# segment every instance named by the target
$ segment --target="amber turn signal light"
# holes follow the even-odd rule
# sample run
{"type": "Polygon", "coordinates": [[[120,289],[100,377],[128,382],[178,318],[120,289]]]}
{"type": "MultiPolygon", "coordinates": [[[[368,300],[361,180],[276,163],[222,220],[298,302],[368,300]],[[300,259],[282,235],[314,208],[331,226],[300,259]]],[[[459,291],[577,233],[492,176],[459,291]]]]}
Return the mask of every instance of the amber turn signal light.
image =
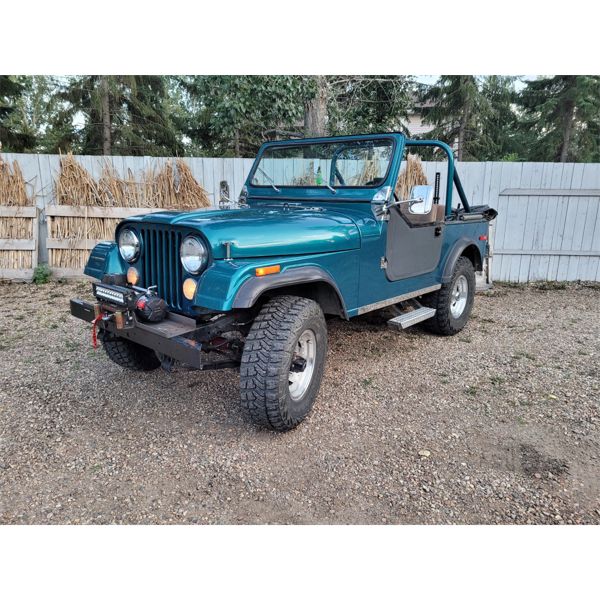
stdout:
{"type": "Polygon", "coordinates": [[[196,281],[188,277],[183,284],[183,293],[186,299],[190,300],[190,302],[194,298],[196,290],[197,285],[196,281]]]}
{"type": "Polygon", "coordinates": [[[270,274],[278,273],[282,270],[281,269],[280,265],[271,265],[273,266],[260,267],[255,269],[255,272],[256,276],[264,276],[270,274]]]}
{"type": "Polygon", "coordinates": [[[137,270],[133,267],[129,267],[127,271],[127,282],[131,285],[137,285],[137,284],[139,280],[139,274],[137,270]]]}

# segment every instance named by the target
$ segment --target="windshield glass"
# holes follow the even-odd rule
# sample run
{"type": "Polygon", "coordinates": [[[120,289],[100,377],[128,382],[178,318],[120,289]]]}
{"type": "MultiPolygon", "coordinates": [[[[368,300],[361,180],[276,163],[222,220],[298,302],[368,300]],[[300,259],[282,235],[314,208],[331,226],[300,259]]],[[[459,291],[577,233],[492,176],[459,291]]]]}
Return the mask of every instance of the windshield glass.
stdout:
{"type": "Polygon", "coordinates": [[[311,186],[334,187],[374,187],[380,185],[385,179],[392,156],[393,141],[388,139],[341,142],[311,143],[289,146],[274,146],[266,149],[253,173],[252,185],[276,187],[282,186],[303,187],[311,186]]]}

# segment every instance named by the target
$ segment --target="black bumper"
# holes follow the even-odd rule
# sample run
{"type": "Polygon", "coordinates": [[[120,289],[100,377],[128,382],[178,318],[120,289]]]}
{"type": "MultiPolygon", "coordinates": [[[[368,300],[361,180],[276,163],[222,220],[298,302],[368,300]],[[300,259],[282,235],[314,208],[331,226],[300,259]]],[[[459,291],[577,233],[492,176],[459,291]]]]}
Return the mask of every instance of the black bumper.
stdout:
{"type": "MultiPolygon", "coordinates": [[[[134,312],[127,311],[126,327],[118,328],[116,319],[98,321],[98,327],[107,330],[116,335],[134,342],[196,369],[210,369],[236,366],[232,364],[214,363],[208,360],[207,354],[202,350],[202,343],[185,336],[195,331],[198,327],[194,319],[172,313],[169,313],[166,319],[158,323],[143,323],[137,319],[134,312]]],[[[71,315],[91,323],[99,313],[115,313],[124,308],[103,304],[94,304],[78,299],[71,299],[70,304],[71,315]]]]}

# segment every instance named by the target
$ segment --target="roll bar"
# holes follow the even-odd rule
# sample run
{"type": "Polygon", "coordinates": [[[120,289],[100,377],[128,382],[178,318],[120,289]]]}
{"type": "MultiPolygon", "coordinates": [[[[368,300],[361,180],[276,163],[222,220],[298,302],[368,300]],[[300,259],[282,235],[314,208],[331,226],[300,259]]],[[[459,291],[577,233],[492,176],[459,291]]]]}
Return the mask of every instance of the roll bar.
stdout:
{"type": "Polygon", "coordinates": [[[465,192],[454,164],[454,156],[451,148],[444,142],[436,140],[411,140],[407,139],[404,146],[431,146],[440,148],[445,152],[448,158],[448,171],[446,197],[445,214],[448,217],[451,213],[452,207],[453,185],[456,186],[457,191],[466,212],[470,212],[470,207],[465,192]]]}

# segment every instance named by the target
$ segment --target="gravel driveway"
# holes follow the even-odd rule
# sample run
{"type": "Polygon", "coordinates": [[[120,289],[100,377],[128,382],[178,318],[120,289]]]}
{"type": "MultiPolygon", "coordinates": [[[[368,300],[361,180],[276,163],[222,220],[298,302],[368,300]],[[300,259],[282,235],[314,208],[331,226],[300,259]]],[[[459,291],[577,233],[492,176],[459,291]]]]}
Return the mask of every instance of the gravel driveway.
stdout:
{"type": "Polygon", "coordinates": [[[472,320],[462,333],[452,338],[435,337],[417,328],[399,334],[387,329],[382,313],[347,322],[329,321],[330,349],[324,384],[312,415],[295,431],[281,435],[253,429],[245,420],[238,404],[238,375],[235,371],[137,374],[123,371],[90,345],[90,326],[69,316],[68,298],[89,295],[89,282],[44,285],[2,284],[0,293],[0,523],[600,523],[600,287],[497,287],[477,296],[472,320]]]}

